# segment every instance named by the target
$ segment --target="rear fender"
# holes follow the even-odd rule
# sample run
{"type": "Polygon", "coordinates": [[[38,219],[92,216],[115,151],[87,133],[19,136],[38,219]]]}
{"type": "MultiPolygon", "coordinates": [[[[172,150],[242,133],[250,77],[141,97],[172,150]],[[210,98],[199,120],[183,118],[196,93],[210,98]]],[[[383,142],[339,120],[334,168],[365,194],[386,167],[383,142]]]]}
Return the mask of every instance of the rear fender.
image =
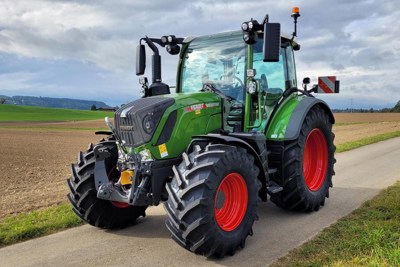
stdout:
{"type": "Polygon", "coordinates": [[[332,112],[327,103],[322,100],[312,97],[305,97],[297,106],[294,110],[291,116],[286,130],[284,139],[289,141],[290,140],[296,140],[299,136],[302,125],[306,116],[311,108],[315,106],[320,106],[327,113],[332,124],[334,124],[335,120],[332,112]]]}
{"type": "Polygon", "coordinates": [[[322,100],[313,97],[305,96],[297,96],[289,99],[285,102],[283,102],[281,107],[279,107],[277,112],[273,114],[271,121],[268,126],[266,134],[266,139],[270,141],[288,141],[297,139],[300,133],[301,127],[306,116],[311,108],[315,106],[319,106],[325,110],[329,117],[329,120],[334,124],[335,120],[332,112],[327,104],[322,100]]]}

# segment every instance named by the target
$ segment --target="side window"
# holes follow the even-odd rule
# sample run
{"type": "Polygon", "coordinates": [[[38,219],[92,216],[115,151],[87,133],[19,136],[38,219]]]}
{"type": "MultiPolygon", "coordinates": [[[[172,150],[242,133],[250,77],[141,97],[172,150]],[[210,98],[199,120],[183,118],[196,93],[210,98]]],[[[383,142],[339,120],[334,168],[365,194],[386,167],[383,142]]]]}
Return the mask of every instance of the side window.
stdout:
{"type": "Polygon", "coordinates": [[[253,57],[253,68],[256,69],[256,74],[255,78],[260,81],[260,86],[262,90],[265,90],[273,88],[277,88],[285,90],[285,75],[283,55],[283,49],[280,49],[280,53],[279,62],[263,62],[263,57],[262,48],[257,45],[263,41],[259,41],[255,46],[253,57]]]}
{"type": "Polygon", "coordinates": [[[294,53],[293,52],[292,46],[289,45],[285,50],[286,54],[287,62],[288,76],[288,80],[290,84],[290,87],[297,87],[297,81],[295,65],[294,53]]]}

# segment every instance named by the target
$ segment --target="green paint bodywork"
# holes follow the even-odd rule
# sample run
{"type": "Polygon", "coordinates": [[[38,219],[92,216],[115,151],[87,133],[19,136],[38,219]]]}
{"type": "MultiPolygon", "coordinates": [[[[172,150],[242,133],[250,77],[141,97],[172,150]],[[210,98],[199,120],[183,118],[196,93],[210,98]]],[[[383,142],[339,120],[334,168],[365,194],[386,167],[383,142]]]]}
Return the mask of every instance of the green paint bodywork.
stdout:
{"type": "Polygon", "coordinates": [[[301,101],[305,96],[300,96],[295,93],[286,98],[283,103],[281,103],[271,119],[266,132],[266,139],[268,140],[283,141],[285,136],[287,126],[292,115],[294,110],[301,101]]]}
{"type": "MultiPolygon", "coordinates": [[[[244,111],[245,109],[244,120],[244,125],[243,130],[246,131],[248,130],[247,126],[249,126],[251,122],[250,123],[251,119],[250,117],[251,115],[251,96],[248,92],[247,88],[249,84],[250,80],[248,79],[246,79],[246,93],[245,106],[244,111]]],[[[247,54],[246,69],[252,69],[253,67],[253,46],[251,45],[247,45],[247,54]]]]}
{"type": "Polygon", "coordinates": [[[221,129],[222,125],[221,110],[221,100],[216,94],[208,92],[200,92],[196,93],[182,93],[165,95],[165,97],[171,97],[175,99],[175,103],[166,110],[150,142],[134,149],[135,153],[137,153],[145,149],[149,149],[155,160],[174,158],[180,156],[185,150],[192,139],[192,135],[197,135],[206,134],[221,129]],[[165,144],[168,155],[163,157],[161,155],[159,146],[157,142],[170,114],[176,110],[177,114],[177,119],[170,138],[165,144]]]}

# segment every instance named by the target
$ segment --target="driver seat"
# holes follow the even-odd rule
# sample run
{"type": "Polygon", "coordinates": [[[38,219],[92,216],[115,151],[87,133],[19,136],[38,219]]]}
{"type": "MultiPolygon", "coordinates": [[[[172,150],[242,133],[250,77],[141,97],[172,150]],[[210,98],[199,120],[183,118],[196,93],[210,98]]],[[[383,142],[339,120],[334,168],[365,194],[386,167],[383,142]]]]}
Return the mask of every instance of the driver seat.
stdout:
{"type": "Polygon", "coordinates": [[[229,113],[227,119],[227,125],[233,127],[233,131],[236,132],[241,130],[243,115],[244,106],[242,102],[233,100],[231,103],[231,105],[229,113]]]}

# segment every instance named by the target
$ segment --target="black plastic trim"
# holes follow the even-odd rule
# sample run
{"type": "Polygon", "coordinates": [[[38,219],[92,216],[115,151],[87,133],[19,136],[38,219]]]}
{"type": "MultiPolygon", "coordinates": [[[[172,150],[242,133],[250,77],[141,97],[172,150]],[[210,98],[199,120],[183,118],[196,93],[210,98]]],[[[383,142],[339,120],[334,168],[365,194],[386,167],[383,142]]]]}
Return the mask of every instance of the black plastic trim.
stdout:
{"type": "Polygon", "coordinates": [[[175,109],[169,116],[160,135],[156,144],[157,146],[161,144],[166,143],[170,138],[172,134],[177,118],[177,112],[175,109]]]}

